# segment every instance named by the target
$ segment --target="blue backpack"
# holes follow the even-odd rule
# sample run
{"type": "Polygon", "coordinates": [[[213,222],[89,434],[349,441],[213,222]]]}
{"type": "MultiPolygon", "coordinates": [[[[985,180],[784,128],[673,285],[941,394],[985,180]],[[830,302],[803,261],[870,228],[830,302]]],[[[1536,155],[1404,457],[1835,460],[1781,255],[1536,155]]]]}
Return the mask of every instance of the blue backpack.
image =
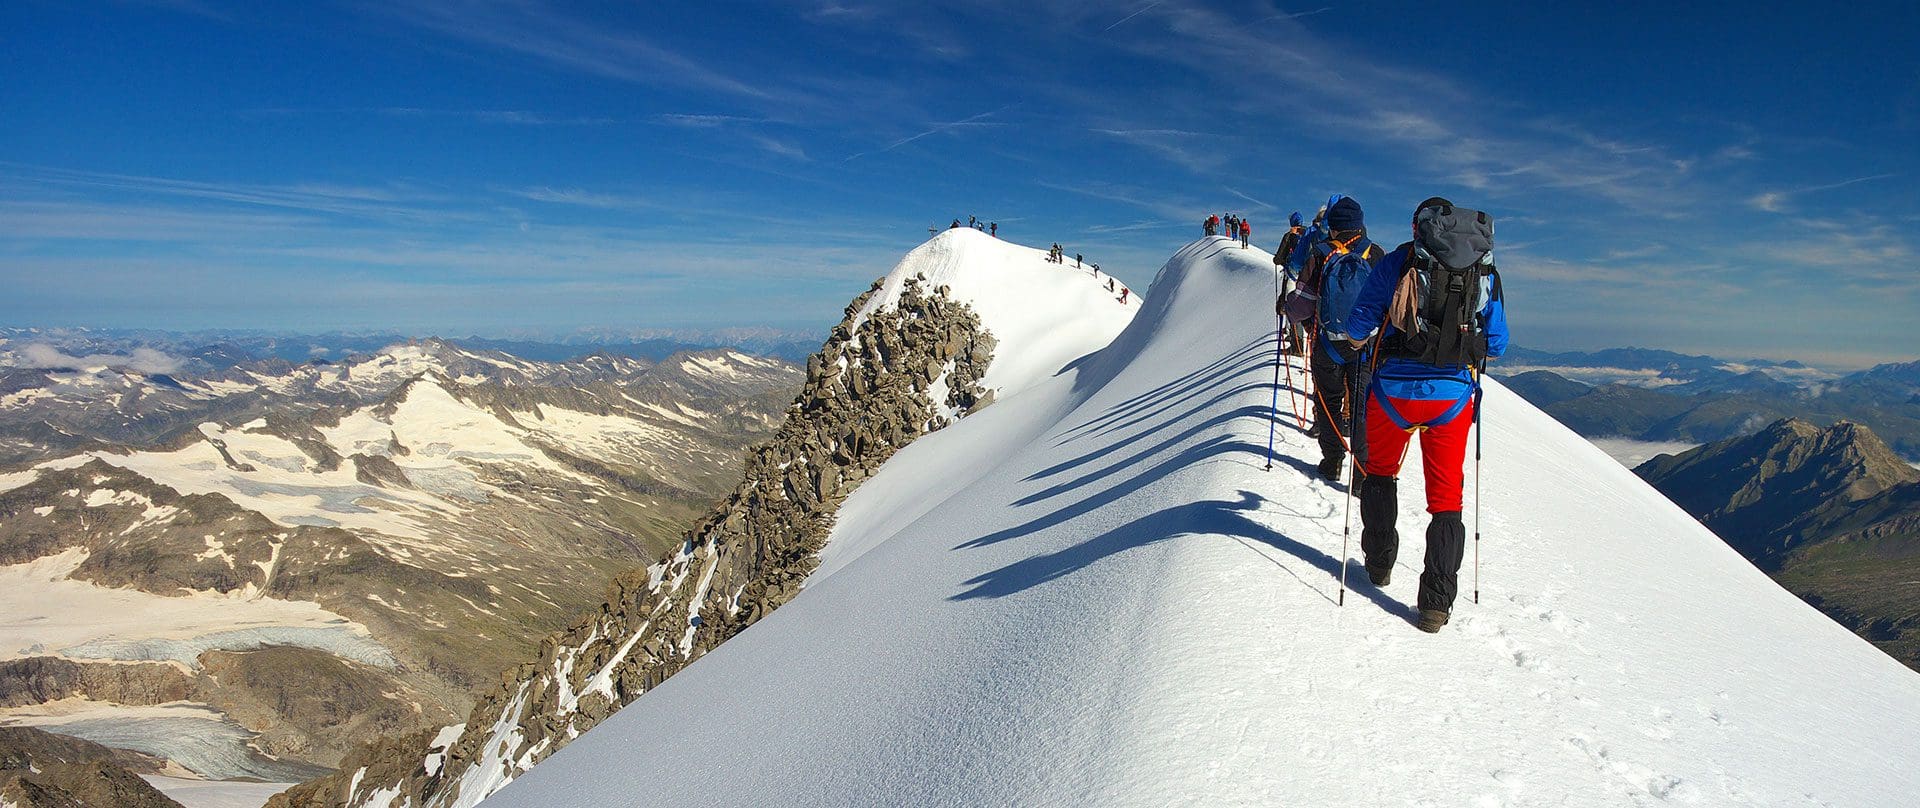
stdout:
{"type": "Polygon", "coordinates": [[[1322,264],[1317,316],[1320,330],[1331,337],[1346,335],[1345,322],[1367,281],[1378,249],[1363,235],[1343,243],[1330,239],[1322,243],[1321,248],[1325,255],[1322,264]]]}

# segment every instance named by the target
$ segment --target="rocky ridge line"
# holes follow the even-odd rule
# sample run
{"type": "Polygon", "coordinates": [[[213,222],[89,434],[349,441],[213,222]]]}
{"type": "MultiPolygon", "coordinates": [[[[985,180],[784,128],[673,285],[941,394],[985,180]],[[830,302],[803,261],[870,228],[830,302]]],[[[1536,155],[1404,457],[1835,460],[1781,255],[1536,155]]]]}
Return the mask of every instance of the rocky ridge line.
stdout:
{"type": "Polygon", "coordinates": [[[980,386],[996,344],[971,308],[952,299],[945,286],[928,291],[918,279],[908,280],[895,305],[860,315],[883,285],[880,281],[850,303],[828,340],[808,362],[806,382],[775,436],[749,453],[741,481],[733,494],[688,532],[680,550],[662,563],[618,577],[603,606],[543,642],[537,659],[505,672],[498,688],[482,699],[462,728],[379,740],[349,755],[340,772],[276,795],[269,808],[335,808],[348,805],[468,806],[476,803],[630,702],[795,596],[816,565],[839,504],[902,446],[992,402],[993,394],[980,386]]]}
{"type": "Polygon", "coordinates": [[[0,727],[0,804],[12,808],[73,808],[77,806],[112,806],[116,808],[180,808],[180,804],[166,796],[134,773],[158,771],[158,761],[132,753],[120,752],[90,742],[26,727],[0,727]]]}

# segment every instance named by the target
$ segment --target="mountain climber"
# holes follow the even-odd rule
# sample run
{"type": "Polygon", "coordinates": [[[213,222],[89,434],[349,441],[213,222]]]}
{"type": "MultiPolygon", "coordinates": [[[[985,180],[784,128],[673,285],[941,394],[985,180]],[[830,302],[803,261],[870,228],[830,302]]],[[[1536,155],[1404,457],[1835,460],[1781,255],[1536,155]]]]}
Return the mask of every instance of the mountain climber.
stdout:
{"type": "Polygon", "coordinates": [[[1273,261],[1274,265],[1282,271],[1287,272],[1290,279],[1292,274],[1288,265],[1288,257],[1299,240],[1303,236],[1305,231],[1303,219],[1299,211],[1294,211],[1289,218],[1289,226],[1276,249],[1273,261]]]}
{"type": "Polygon", "coordinates": [[[1325,217],[1326,239],[1311,248],[1311,256],[1291,297],[1285,299],[1283,310],[1291,321],[1306,324],[1312,347],[1310,365],[1316,391],[1314,433],[1321,447],[1322,459],[1317,468],[1324,480],[1339,480],[1350,446],[1356,462],[1364,461],[1367,449],[1358,404],[1367,384],[1366,367],[1358,360],[1360,347],[1348,337],[1347,315],[1372,271],[1372,264],[1383,251],[1368,238],[1361,206],[1352,197],[1338,196],[1327,208],[1325,217]]]}
{"type": "Polygon", "coordinates": [[[1120,290],[1120,302],[1124,305],[1127,301],[1130,293],[1130,289],[1123,287],[1120,290]]]}
{"type": "Polygon", "coordinates": [[[1215,236],[1219,223],[1217,215],[1211,214],[1203,222],[1204,236],[1215,236]]]}
{"type": "Polygon", "coordinates": [[[989,223],[989,234],[997,238],[997,222],[989,223]]]}
{"type": "Polygon", "coordinates": [[[1076,254],[1076,268],[1082,268],[1083,256],[1082,254],[1076,254]]]}
{"type": "Polygon", "coordinates": [[[1239,235],[1243,248],[1250,248],[1250,224],[1244,218],[1238,221],[1239,227],[1239,235]]]}
{"type": "Polygon", "coordinates": [[[1323,206],[1316,213],[1311,224],[1302,237],[1296,240],[1293,249],[1289,251],[1286,264],[1292,271],[1296,278],[1304,271],[1312,255],[1312,248],[1325,239],[1325,228],[1324,219],[1327,207],[1323,206]]]}
{"type": "MultiPolygon", "coordinates": [[[[1300,240],[1305,234],[1304,222],[1300,213],[1296,211],[1290,215],[1288,231],[1283,236],[1272,261],[1281,275],[1281,290],[1280,301],[1276,307],[1276,313],[1284,318],[1285,312],[1284,302],[1291,294],[1297,279],[1298,272],[1288,261],[1300,240]]],[[[1287,334],[1281,349],[1290,355],[1298,356],[1302,353],[1301,324],[1287,322],[1287,334]]]]}
{"type": "Polygon", "coordinates": [[[1420,435],[1429,521],[1425,558],[1418,591],[1419,629],[1435,633],[1449,621],[1467,536],[1462,516],[1463,467],[1467,441],[1479,401],[1479,376],[1487,359],[1503,355],[1509,340],[1501,283],[1491,260],[1493,223],[1486,214],[1457,206],[1436,196],[1420,204],[1413,217],[1413,239],[1379,261],[1345,321],[1347,332],[1372,340],[1368,362],[1378,364],[1365,403],[1366,455],[1360,487],[1362,546],[1369,577],[1377,587],[1389,584],[1398,549],[1396,479],[1413,433],[1420,435]]]}

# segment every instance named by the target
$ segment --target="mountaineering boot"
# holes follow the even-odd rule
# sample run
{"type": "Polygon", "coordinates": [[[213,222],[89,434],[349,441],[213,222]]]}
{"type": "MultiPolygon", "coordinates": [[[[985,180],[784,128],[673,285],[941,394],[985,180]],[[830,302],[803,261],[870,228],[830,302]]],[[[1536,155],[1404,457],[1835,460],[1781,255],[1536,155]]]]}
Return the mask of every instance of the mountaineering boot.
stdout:
{"type": "Polygon", "coordinates": [[[1361,542],[1369,579],[1375,586],[1385,587],[1390,583],[1392,569],[1396,560],[1399,541],[1396,525],[1397,513],[1397,479],[1383,475],[1368,475],[1360,482],[1360,509],[1363,528],[1361,542]]]}
{"type": "Polygon", "coordinates": [[[1448,611],[1432,609],[1421,609],[1416,627],[1426,633],[1436,633],[1449,621],[1450,615],[1448,611]]]}
{"type": "Polygon", "coordinates": [[[1465,550],[1466,529],[1459,511],[1433,513],[1427,532],[1427,545],[1424,570],[1420,578],[1418,605],[1423,614],[1430,610],[1449,613],[1457,593],[1457,578],[1465,550]]]}
{"type": "Polygon", "coordinates": [[[1320,476],[1327,481],[1339,481],[1346,460],[1344,456],[1326,456],[1318,465],[1317,469],[1320,476]]]}

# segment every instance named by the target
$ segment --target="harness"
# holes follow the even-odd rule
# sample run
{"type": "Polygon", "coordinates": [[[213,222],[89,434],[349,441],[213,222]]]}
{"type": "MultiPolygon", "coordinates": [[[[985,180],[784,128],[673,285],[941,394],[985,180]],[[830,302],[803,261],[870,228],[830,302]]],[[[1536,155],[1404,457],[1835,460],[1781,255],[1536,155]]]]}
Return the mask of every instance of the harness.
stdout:
{"type": "Polygon", "coordinates": [[[1424,422],[1416,423],[1405,417],[1393,406],[1391,398],[1384,392],[1378,374],[1372,379],[1369,392],[1379,404],[1382,410],[1397,427],[1408,432],[1419,432],[1448,424],[1462,413],[1470,402],[1477,408],[1483,392],[1476,373],[1469,389],[1445,411],[1439,415],[1424,422]]]}

